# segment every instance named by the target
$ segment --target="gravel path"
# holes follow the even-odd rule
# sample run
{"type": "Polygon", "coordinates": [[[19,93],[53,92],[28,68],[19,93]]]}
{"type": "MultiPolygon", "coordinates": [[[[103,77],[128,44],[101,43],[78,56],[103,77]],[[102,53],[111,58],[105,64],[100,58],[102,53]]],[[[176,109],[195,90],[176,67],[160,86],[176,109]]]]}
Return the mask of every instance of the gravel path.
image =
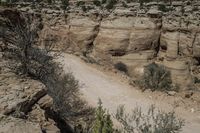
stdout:
{"type": "MultiPolygon", "coordinates": [[[[99,99],[100,97],[103,102],[104,107],[108,109],[110,113],[115,113],[116,109],[119,105],[125,105],[126,109],[129,111],[138,105],[142,107],[143,110],[146,110],[151,104],[155,104],[155,105],[163,110],[167,110],[168,111],[172,109],[172,106],[166,103],[165,103],[158,101],[154,101],[149,98],[144,96],[142,92],[136,89],[135,89],[129,85],[122,82],[120,82],[119,77],[117,77],[111,76],[106,73],[94,68],[93,66],[82,61],[82,60],[75,56],[66,54],[64,54],[57,60],[62,63],[65,71],[69,71],[73,72],[73,74],[79,81],[82,85],[80,89],[81,94],[82,92],[82,97],[87,101],[89,105],[94,106],[96,106],[98,101],[98,97],[99,99]]],[[[177,114],[181,117],[186,120],[186,125],[183,129],[183,133],[200,133],[200,114],[197,114],[185,111],[184,109],[178,109],[180,110],[175,110],[177,114]]]]}

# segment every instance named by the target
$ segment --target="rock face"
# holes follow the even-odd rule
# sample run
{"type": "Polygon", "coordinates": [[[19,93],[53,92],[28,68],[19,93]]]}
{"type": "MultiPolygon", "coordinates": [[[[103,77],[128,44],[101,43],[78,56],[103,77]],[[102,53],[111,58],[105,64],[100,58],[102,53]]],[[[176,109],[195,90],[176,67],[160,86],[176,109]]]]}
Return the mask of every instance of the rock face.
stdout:
{"type": "Polygon", "coordinates": [[[194,76],[200,78],[199,74],[192,72],[199,70],[200,46],[200,29],[199,25],[200,13],[200,4],[198,0],[188,1],[159,2],[155,1],[141,4],[142,3],[133,2],[127,3],[123,1],[119,1],[111,10],[104,9],[105,5],[97,6],[91,0],[86,0],[81,4],[76,1],[70,1],[69,8],[64,14],[60,4],[59,3],[52,5],[41,3],[31,8],[30,3],[18,3],[18,9],[24,12],[40,14],[43,16],[44,29],[41,34],[40,40],[43,45],[47,43],[56,44],[56,49],[85,56],[100,64],[113,64],[122,63],[127,66],[128,74],[133,77],[142,75],[143,67],[144,66],[152,62],[156,62],[165,66],[171,71],[173,80],[176,83],[187,85],[191,83],[194,76]]]}
{"type": "Polygon", "coordinates": [[[0,131],[3,133],[42,133],[42,131],[39,125],[39,124],[34,123],[25,121],[25,120],[15,118],[11,117],[3,116],[5,115],[0,115],[0,131]]]}
{"type": "Polygon", "coordinates": [[[7,63],[1,56],[0,58],[0,132],[7,133],[41,133],[44,131],[48,133],[53,132],[57,132],[61,131],[56,127],[56,122],[47,116],[46,115],[46,111],[47,109],[52,107],[53,102],[51,97],[46,94],[46,91],[45,86],[38,81],[26,78],[23,78],[13,73],[5,66],[7,63]]]}

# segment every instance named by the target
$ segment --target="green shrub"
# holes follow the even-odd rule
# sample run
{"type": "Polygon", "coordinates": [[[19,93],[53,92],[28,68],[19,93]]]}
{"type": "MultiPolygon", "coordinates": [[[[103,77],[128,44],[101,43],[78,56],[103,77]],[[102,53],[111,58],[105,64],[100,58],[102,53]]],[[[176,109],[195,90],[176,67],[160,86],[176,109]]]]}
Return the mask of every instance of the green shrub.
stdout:
{"type": "Polygon", "coordinates": [[[93,4],[97,6],[101,6],[101,2],[98,0],[94,0],[93,3],[93,4]]]}
{"type": "Polygon", "coordinates": [[[98,103],[98,108],[96,109],[95,120],[93,128],[93,132],[91,133],[113,133],[114,129],[113,128],[113,122],[112,122],[110,114],[107,111],[106,113],[106,109],[103,109],[102,103],[100,99],[98,103]]]}
{"type": "Polygon", "coordinates": [[[144,68],[144,73],[141,80],[140,80],[136,82],[140,85],[139,86],[145,89],[151,89],[153,91],[158,90],[165,91],[163,90],[169,91],[173,89],[172,84],[171,75],[170,71],[167,70],[164,66],[153,63],[148,65],[144,68]]]}
{"type": "Polygon", "coordinates": [[[177,119],[174,112],[165,113],[160,110],[156,109],[155,106],[152,105],[148,110],[147,112],[143,113],[142,109],[138,107],[133,110],[131,114],[129,114],[125,113],[125,111],[124,106],[122,106],[118,107],[115,117],[120,124],[122,125],[122,129],[120,131],[124,133],[136,133],[134,132],[141,133],[176,133],[181,131],[182,126],[184,126],[184,121],[181,119],[177,119]]]}
{"type": "Polygon", "coordinates": [[[128,72],[127,66],[123,63],[121,62],[119,62],[115,64],[114,67],[119,70],[126,73],[128,72]]]}

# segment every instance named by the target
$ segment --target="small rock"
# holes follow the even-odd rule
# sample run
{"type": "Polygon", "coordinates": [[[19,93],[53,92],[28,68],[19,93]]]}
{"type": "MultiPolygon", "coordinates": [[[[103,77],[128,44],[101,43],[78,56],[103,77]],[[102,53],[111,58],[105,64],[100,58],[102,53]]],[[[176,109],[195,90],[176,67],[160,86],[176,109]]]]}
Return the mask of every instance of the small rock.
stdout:
{"type": "Polygon", "coordinates": [[[190,98],[193,94],[193,92],[189,92],[185,94],[185,98],[190,98]]]}
{"type": "Polygon", "coordinates": [[[30,88],[30,86],[25,86],[24,89],[26,90],[30,88]]]}
{"type": "Polygon", "coordinates": [[[166,93],[170,96],[172,96],[176,95],[176,92],[175,91],[169,91],[166,93]]]}
{"type": "Polygon", "coordinates": [[[191,108],[191,112],[194,113],[195,109],[194,111],[194,108],[191,108]]]}

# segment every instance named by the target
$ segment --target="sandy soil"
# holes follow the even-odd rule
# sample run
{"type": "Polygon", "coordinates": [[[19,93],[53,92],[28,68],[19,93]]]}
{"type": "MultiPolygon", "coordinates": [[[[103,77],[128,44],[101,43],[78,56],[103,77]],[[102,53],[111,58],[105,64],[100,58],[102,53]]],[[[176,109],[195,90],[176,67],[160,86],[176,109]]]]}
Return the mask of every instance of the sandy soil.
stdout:
{"type": "Polygon", "coordinates": [[[113,74],[105,72],[95,68],[95,67],[82,61],[82,60],[72,55],[64,54],[57,60],[62,63],[65,71],[69,71],[73,72],[74,76],[80,81],[81,86],[80,91],[83,98],[87,101],[90,106],[96,106],[99,98],[103,101],[104,107],[108,109],[110,113],[115,113],[116,109],[119,105],[124,105],[128,111],[132,110],[136,105],[141,106],[144,111],[152,104],[155,104],[159,108],[166,111],[175,110],[178,116],[186,120],[186,125],[183,129],[182,133],[200,133],[200,112],[192,112],[188,110],[183,107],[174,108],[173,103],[168,101],[171,101],[172,97],[165,97],[165,100],[159,100],[159,98],[156,100],[146,93],[144,93],[137,89],[131,86],[127,83],[122,81],[118,75],[113,74]]]}

